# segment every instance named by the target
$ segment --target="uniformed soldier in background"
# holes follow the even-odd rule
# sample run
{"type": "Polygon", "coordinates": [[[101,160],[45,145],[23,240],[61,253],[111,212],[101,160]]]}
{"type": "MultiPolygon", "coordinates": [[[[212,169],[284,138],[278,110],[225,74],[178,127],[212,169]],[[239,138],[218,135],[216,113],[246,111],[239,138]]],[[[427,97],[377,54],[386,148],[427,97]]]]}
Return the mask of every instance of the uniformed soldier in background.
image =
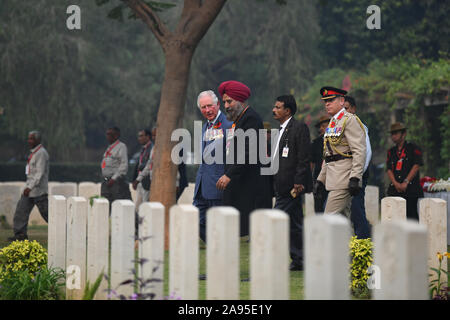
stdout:
{"type": "Polygon", "coordinates": [[[362,178],[366,154],[366,140],[364,127],[358,117],[346,111],[344,106],[346,91],[337,88],[329,87],[324,87],[320,89],[321,98],[325,104],[326,111],[330,115],[331,119],[324,135],[324,152],[325,160],[315,185],[314,192],[316,194],[325,188],[329,193],[325,209],[325,213],[340,213],[350,217],[350,210],[351,198],[360,192],[362,178]]]}
{"type": "Polygon", "coordinates": [[[127,148],[125,144],[119,140],[120,134],[120,129],[116,127],[113,127],[106,130],[106,137],[109,143],[109,145],[103,156],[101,165],[103,180],[101,186],[101,196],[108,199],[111,207],[113,201],[120,199],[127,199],[131,200],[131,195],[128,183],[127,182],[126,176],[128,169],[128,161],[127,148]]]}
{"type": "Polygon", "coordinates": [[[421,187],[419,179],[419,167],[423,165],[422,152],[418,146],[413,143],[406,141],[407,128],[401,122],[397,122],[391,125],[390,132],[392,141],[395,143],[395,146],[388,150],[387,156],[386,167],[387,173],[391,183],[387,191],[387,196],[398,196],[404,198],[407,202],[407,218],[419,220],[417,208],[418,199],[424,197],[423,190],[421,187]]]}

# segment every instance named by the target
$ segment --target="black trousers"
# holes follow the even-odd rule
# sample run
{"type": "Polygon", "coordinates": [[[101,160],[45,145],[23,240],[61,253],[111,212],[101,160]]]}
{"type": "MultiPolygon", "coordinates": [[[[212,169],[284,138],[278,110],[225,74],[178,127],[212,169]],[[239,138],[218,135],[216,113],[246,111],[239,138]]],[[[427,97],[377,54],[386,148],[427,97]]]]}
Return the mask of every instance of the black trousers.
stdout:
{"type": "Polygon", "coordinates": [[[110,216],[111,214],[111,206],[113,201],[118,200],[122,200],[126,199],[131,200],[131,195],[129,187],[129,185],[124,178],[118,178],[110,188],[108,185],[108,181],[104,180],[101,185],[101,196],[109,200],[110,216]]]}
{"type": "Polygon", "coordinates": [[[35,205],[37,206],[42,217],[48,223],[48,195],[46,194],[36,197],[27,197],[22,195],[17,205],[16,210],[14,215],[13,226],[15,236],[27,236],[27,229],[29,217],[32,210],[35,205]]]}
{"type": "MultiPolygon", "coordinates": [[[[414,219],[418,221],[419,220],[418,209],[417,210],[418,199],[424,197],[423,192],[422,193],[418,192],[412,192],[407,189],[405,193],[400,193],[392,186],[388,187],[387,195],[390,196],[402,197],[406,200],[407,218],[410,219],[414,219]]],[[[407,187],[410,188],[410,186],[407,187]]]]}
{"type": "Polygon", "coordinates": [[[303,266],[303,216],[301,195],[296,198],[292,198],[290,195],[286,196],[282,196],[276,195],[276,202],[274,208],[281,210],[285,212],[289,215],[290,221],[290,256],[294,265],[303,266]]]}

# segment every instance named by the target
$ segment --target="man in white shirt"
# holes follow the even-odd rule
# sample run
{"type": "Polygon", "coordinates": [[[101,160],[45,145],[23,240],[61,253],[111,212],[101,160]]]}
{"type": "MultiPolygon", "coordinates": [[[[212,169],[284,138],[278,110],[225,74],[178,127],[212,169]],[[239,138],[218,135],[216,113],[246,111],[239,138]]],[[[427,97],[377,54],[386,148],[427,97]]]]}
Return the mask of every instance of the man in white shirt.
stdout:
{"type": "Polygon", "coordinates": [[[27,234],[27,229],[29,216],[35,204],[37,206],[42,217],[48,223],[48,188],[49,166],[49,155],[41,143],[41,134],[37,131],[31,131],[28,136],[28,144],[30,148],[30,153],[28,157],[25,171],[27,176],[26,185],[22,195],[17,205],[14,217],[14,236],[7,239],[11,241],[28,239],[27,234]]]}
{"type": "Polygon", "coordinates": [[[111,207],[113,201],[121,199],[127,199],[131,200],[131,195],[129,187],[126,177],[128,169],[128,159],[127,148],[125,144],[119,140],[120,136],[120,129],[116,127],[113,127],[106,130],[106,137],[109,143],[109,145],[104,154],[101,165],[103,180],[101,186],[101,196],[107,198],[111,207]]]}
{"type": "MultiPolygon", "coordinates": [[[[362,186],[361,190],[357,195],[352,198],[351,209],[351,221],[353,225],[355,233],[358,239],[365,239],[370,237],[370,226],[366,218],[365,203],[365,187],[367,186],[368,176],[368,167],[372,156],[372,152],[368,132],[368,128],[363,124],[366,134],[366,156],[364,168],[364,172],[362,178],[362,186]]],[[[344,106],[348,113],[356,114],[356,104],[354,98],[350,96],[345,96],[344,106]]]]}

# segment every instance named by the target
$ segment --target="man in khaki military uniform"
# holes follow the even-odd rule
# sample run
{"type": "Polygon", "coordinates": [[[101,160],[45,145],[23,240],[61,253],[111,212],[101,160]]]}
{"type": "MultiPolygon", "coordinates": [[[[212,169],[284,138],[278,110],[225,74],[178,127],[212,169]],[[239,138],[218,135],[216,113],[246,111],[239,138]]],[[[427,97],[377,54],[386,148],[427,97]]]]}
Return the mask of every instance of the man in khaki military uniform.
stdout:
{"type": "Polygon", "coordinates": [[[366,155],[366,140],[364,127],[357,116],[346,111],[344,106],[346,91],[331,87],[323,87],[320,91],[327,113],[332,117],[324,135],[324,161],[314,189],[315,193],[323,191],[324,187],[329,193],[327,203],[325,209],[325,213],[341,213],[350,218],[350,206],[352,197],[358,194],[360,190],[366,155]]]}

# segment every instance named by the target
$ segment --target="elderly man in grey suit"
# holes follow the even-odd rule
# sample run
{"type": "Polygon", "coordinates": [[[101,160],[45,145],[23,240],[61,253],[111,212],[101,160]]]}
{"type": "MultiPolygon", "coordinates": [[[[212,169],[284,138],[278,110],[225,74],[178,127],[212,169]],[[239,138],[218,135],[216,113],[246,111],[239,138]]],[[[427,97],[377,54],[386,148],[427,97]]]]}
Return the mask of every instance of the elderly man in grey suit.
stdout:
{"type": "Polygon", "coordinates": [[[49,165],[49,155],[41,143],[41,134],[37,131],[31,131],[28,135],[28,144],[31,150],[27,160],[25,171],[27,178],[25,188],[17,205],[13,222],[14,236],[7,239],[11,241],[28,239],[27,230],[29,216],[34,206],[37,206],[42,217],[48,223],[48,187],[49,165]]]}

